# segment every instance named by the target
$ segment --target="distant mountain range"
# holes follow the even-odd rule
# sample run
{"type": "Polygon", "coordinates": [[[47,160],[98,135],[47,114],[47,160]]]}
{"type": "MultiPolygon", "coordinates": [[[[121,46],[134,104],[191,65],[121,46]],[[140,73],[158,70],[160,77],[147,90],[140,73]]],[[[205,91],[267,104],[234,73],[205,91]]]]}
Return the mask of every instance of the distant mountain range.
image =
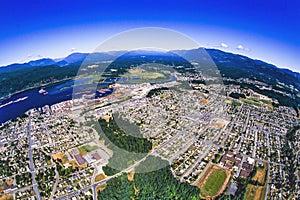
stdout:
{"type": "MultiPolygon", "coordinates": [[[[17,63],[5,66],[0,67],[0,72],[5,72],[18,70],[22,68],[39,67],[55,65],[61,67],[69,65],[80,64],[90,55],[92,55],[99,60],[110,60],[129,52],[132,56],[145,55],[170,55],[170,53],[173,53],[193,61],[193,58],[198,58],[198,53],[203,51],[203,47],[198,49],[186,50],[176,50],[168,52],[142,51],[130,51],[132,52],[122,51],[118,51],[98,53],[73,53],[66,57],[61,59],[42,58],[42,59],[35,60],[25,63],[17,63]]],[[[216,64],[222,72],[222,67],[228,66],[232,67],[236,67],[238,66],[239,70],[245,70],[245,68],[257,70],[260,72],[275,71],[280,72],[280,75],[284,74],[288,74],[295,77],[300,79],[300,73],[291,71],[293,70],[279,68],[274,65],[258,60],[255,60],[242,55],[230,53],[215,49],[204,49],[209,54],[216,64]]]]}
{"type": "Polygon", "coordinates": [[[55,59],[45,58],[21,64],[13,64],[6,66],[0,67],[0,82],[1,86],[0,93],[0,98],[16,92],[20,90],[44,83],[76,76],[78,69],[84,61],[91,64],[95,61],[102,61],[115,60],[113,63],[117,61],[126,61],[136,63],[151,62],[158,61],[166,64],[170,58],[175,65],[184,63],[182,57],[191,61],[196,60],[200,62],[203,67],[208,63],[207,58],[199,59],[199,56],[205,52],[214,62],[223,77],[227,77],[235,79],[244,78],[248,78],[264,82],[268,82],[268,84],[275,85],[279,82],[281,82],[287,85],[292,85],[300,91],[300,74],[287,69],[281,69],[275,66],[259,60],[255,60],[241,55],[226,52],[219,50],[198,48],[200,49],[184,50],[177,50],[166,52],[144,51],[119,51],[99,53],[73,53],[66,57],[61,59],[55,59]]]}

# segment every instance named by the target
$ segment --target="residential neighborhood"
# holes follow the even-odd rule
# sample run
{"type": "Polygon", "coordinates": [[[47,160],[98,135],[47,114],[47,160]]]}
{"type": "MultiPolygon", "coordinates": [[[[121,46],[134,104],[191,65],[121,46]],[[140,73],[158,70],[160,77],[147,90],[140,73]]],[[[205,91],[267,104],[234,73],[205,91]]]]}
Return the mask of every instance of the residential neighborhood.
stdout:
{"type": "MultiPolygon", "coordinates": [[[[213,172],[224,173],[224,180],[216,194],[201,194],[211,199],[220,194],[234,195],[238,194],[238,185],[245,184],[246,192],[254,188],[258,191],[261,199],[282,199],[290,196],[299,197],[299,170],[296,166],[291,175],[291,158],[298,159],[298,167],[300,162],[299,143],[299,130],[295,134],[295,138],[286,137],[291,128],[299,123],[296,111],[292,108],[283,106],[275,107],[272,104],[274,100],[250,90],[243,89],[237,86],[225,85],[193,85],[193,89],[184,88],[176,80],[161,84],[113,84],[114,93],[99,99],[82,98],[63,102],[50,106],[30,110],[17,119],[3,123],[0,128],[0,173],[0,194],[16,199],[97,199],[97,193],[103,189],[106,182],[123,173],[130,171],[138,162],[113,176],[107,176],[101,168],[107,165],[114,153],[99,135],[96,125],[90,122],[100,119],[111,120],[116,112],[121,119],[137,126],[142,136],[152,143],[152,148],[148,155],[154,155],[168,161],[172,175],[182,182],[186,182],[205,191],[205,183],[213,172]],[[240,93],[248,95],[246,99],[230,97],[231,93],[240,93]],[[291,176],[295,176],[297,183],[292,191],[290,187],[291,176]],[[150,95],[149,91],[155,91],[150,95]]],[[[121,129],[127,130],[122,123],[118,123],[121,129]]]]}

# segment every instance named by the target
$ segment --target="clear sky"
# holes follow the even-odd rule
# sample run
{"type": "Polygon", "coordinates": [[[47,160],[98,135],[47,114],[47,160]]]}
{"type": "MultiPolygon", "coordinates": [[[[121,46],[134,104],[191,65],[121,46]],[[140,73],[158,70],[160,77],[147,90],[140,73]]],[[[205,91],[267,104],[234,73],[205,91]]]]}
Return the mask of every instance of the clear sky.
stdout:
{"type": "Polygon", "coordinates": [[[49,1],[41,0],[16,0],[6,1],[2,0],[0,8],[0,22],[1,26],[0,37],[0,65],[5,65],[17,62],[23,62],[43,57],[60,58],[76,51],[81,52],[92,52],[101,42],[114,35],[132,28],[147,27],[162,27],[176,30],[189,36],[198,42],[201,47],[218,48],[222,50],[241,54],[271,63],[283,68],[289,68],[295,71],[300,71],[299,57],[300,43],[300,0],[274,0],[270,1],[258,0],[183,0],[179,1],[173,0],[124,0],[120,1],[110,0],[87,0],[83,1],[69,0],[53,0],[49,1]]]}

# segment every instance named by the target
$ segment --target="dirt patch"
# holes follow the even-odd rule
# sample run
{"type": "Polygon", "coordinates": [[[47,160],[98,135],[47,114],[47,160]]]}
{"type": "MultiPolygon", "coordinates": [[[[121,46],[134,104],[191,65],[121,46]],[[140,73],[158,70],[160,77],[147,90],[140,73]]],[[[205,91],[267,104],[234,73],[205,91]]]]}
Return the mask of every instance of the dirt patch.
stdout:
{"type": "Polygon", "coordinates": [[[2,194],[4,195],[0,195],[0,200],[12,200],[13,198],[14,197],[10,194],[2,194]]]}
{"type": "Polygon", "coordinates": [[[208,104],[209,102],[209,100],[207,99],[203,99],[199,102],[202,104],[208,104]]]}
{"type": "Polygon", "coordinates": [[[256,174],[255,175],[252,180],[257,181],[262,184],[264,184],[266,179],[266,175],[267,173],[268,167],[267,163],[263,163],[264,167],[263,165],[263,168],[257,168],[256,174]]]}
{"type": "Polygon", "coordinates": [[[105,183],[96,187],[96,192],[98,195],[98,192],[100,192],[104,190],[107,184],[105,183]]]}
{"type": "Polygon", "coordinates": [[[65,155],[65,153],[63,152],[58,152],[60,153],[52,154],[52,158],[55,160],[60,159],[62,160],[65,155]]]}
{"type": "Polygon", "coordinates": [[[0,148],[0,153],[4,152],[9,148],[7,147],[4,147],[0,148]]]}
{"type": "Polygon", "coordinates": [[[210,125],[219,129],[221,129],[228,125],[229,123],[229,121],[223,119],[217,118],[213,119],[210,123],[210,125]]]}
{"type": "Polygon", "coordinates": [[[132,186],[134,187],[135,195],[138,195],[140,191],[136,188],[135,184],[132,186]]]}
{"type": "Polygon", "coordinates": [[[109,123],[111,116],[109,115],[105,115],[107,116],[101,117],[108,123],[109,123]]]}
{"type": "Polygon", "coordinates": [[[248,183],[246,190],[245,197],[244,195],[244,200],[260,200],[262,195],[263,187],[261,186],[257,186],[249,184],[248,183]]]}
{"type": "Polygon", "coordinates": [[[127,176],[128,180],[132,182],[133,180],[134,182],[134,177],[135,171],[133,170],[131,171],[127,174],[127,176]]]}
{"type": "Polygon", "coordinates": [[[106,178],[107,176],[105,174],[101,173],[102,174],[98,174],[95,178],[95,182],[98,182],[106,178]]]}
{"type": "Polygon", "coordinates": [[[9,186],[11,186],[13,183],[14,179],[13,179],[9,178],[11,179],[6,180],[6,184],[9,186]]]}
{"type": "Polygon", "coordinates": [[[144,70],[137,68],[135,69],[130,69],[127,71],[131,74],[139,74],[143,72],[144,72],[144,70]]]}

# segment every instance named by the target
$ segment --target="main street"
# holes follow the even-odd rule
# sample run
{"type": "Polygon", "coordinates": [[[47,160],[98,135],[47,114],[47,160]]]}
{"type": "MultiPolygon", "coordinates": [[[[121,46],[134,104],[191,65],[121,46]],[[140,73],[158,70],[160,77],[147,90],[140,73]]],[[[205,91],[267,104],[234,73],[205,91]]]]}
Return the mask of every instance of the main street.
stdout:
{"type": "Polygon", "coordinates": [[[30,111],[28,116],[29,120],[27,128],[28,145],[28,149],[29,163],[29,167],[32,177],[33,188],[35,193],[38,200],[41,200],[40,192],[38,188],[38,186],[36,182],[35,174],[35,170],[34,163],[32,155],[31,138],[31,116],[30,111]]]}

